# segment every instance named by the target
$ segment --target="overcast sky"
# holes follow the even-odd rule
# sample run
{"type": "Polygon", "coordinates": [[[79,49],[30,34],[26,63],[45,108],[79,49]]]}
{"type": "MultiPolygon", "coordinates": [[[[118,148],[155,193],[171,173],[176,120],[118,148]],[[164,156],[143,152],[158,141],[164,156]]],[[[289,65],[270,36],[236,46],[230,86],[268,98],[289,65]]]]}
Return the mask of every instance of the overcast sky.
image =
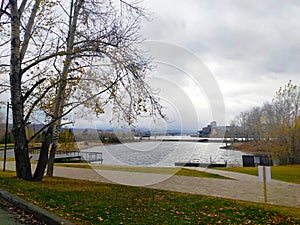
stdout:
{"type": "MultiPolygon", "coordinates": [[[[201,71],[191,74],[184,73],[181,69],[182,65],[175,65],[172,60],[181,56],[180,50],[176,55],[171,49],[169,56],[172,63],[166,62],[158,63],[158,67],[153,77],[152,85],[161,89],[161,95],[171,110],[170,114],[172,118],[178,122],[183,121],[193,129],[209,123],[211,119],[219,119],[214,117],[212,111],[216,110],[211,104],[211,93],[207,93],[205,86],[214,84],[198,83],[193,85],[193,77],[200,82],[204,77],[211,76],[216,82],[224,99],[226,123],[230,122],[239,112],[244,111],[254,106],[259,106],[267,101],[271,101],[276,91],[290,80],[295,84],[300,85],[300,1],[286,0],[277,1],[273,0],[254,1],[250,0],[224,0],[220,1],[214,0],[145,0],[144,3],[151,13],[151,20],[143,24],[143,33],[147,40],[160,41],[181,48],[184,55],[189,51],[197,56],[202,63],[207,67],[210,73],[201,71]],[[177,111],[178,116],[171,115],[173,111],[177,111]],[[196,112],[198,118],[194,117],[196,112]]],[[[168,53],[168,48],[160,47],[163,55],[168,53]]],[[[154,47],[155,55],[160,58],[159,50],[154,47]]],[[[185,59],[184,64],[194,63],[185,59]]]]}
{"type": "MultiPolygon", "coordinates": [[[[144,4],[151,14],[150,20],[143,22],[142,33],[147,41],[146,46],[154,57],[157,67],[150,76],[149,81],[154,88],[160,90],[161,103],[166,107],[165,111],[172,123],[158,122],[163,127],[197,130],[215,119],[219,124],[228,123],[238,114],[254,106],[259,106],[267,101],[271,101],[276,91],[290,80],[300,86],[300,1],[294,0],[264,0],[260,1],[244,0],[144,0],[144,4]]],[[[78,122],[77,126],[100,127],[106,125],[110,115],[106,115],[97,120],[93,120],[90,124],[78,122]]],[[[139,125],[150,128],[155,126],[151,120],[146,119],[139,125]]]]}

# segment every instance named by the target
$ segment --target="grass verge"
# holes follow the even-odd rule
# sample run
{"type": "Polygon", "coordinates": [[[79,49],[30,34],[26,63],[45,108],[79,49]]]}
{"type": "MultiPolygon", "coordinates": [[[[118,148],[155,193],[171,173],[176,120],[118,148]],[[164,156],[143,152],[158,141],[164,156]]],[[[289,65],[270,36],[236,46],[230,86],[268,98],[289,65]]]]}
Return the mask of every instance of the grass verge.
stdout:
{"type": "MultiPolygon", "coordinates": [[[[7,163],[8,162],[12,162],[16,160],[13,158],[6,158],[7,163]]],[[[0,158],[0,161],[4,161],[4,158],[0,158]]]]}
{"type": "MultiPolygon", "coordinates": [[[[299,184],[300,184],[300,165],[290,165],[286,166],[272,166],[271,169],[271,178],[275,180],[277,180],[294,183],[299,184]]],[[[234,168],[218,168],[218,169],[235,172],[243,173],[258,176],[258,168],[256,167],[238,167],[234,168]]]]}
{"type": "Polygon", "coordinates": [[[164,174],[170,175],[187,176],[198,177],[207,178],[227,179],[231,179],[217,174],[203,172],[199,171],[182,168],[162,167],[150,167],[128,166],[115,166],[103,165],[93,165],[86,163],[56,163],[55,166],[69,167],[78,168],[90,169],[105,170],[121,171],[126,172],[138,172],[143,173],[164,174]]]}
{"type": "Polygon", "coordinates": [[[14,173],[10,172],[0,172],[0,184],[1,188],[19,196],[72,221],[79,225],[88,224],[199,224],[299,224],[299,209],[293,208],[274,206],[270,206],[268,211],[264,211],[262,204],[257,204],[196,195],[165,191],[155,190],[147,188],[118,185],[59,178],[45,178],[43,182],[28,182],[14,178],[14,173]]]}

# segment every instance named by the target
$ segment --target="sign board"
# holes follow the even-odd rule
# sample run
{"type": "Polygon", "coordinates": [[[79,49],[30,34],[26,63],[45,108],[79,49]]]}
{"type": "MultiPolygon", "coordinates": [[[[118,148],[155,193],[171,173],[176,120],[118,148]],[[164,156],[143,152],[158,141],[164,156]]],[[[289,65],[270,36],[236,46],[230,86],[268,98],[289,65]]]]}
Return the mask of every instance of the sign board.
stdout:
{"type": "MultiPolygon", "coordinates": [[[[265,166],[266,175],[266,182],[269,183],[271,182],[271,171],[269,166],[265,166]]],[[[264,166],[258,166],[258,177],[260,182],[263,182],[263,176],[264,178],[263,173],[263,168],[264,166]]]]}

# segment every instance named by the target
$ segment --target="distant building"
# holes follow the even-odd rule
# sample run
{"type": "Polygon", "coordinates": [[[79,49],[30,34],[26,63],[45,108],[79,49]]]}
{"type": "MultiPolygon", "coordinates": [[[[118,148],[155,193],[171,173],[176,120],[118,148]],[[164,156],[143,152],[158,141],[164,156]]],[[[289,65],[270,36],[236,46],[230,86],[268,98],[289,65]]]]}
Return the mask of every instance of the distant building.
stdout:
{"type": "Polygon", "coordinates": [[[133,132],[135,137],[141,137],[139,138],[148,137],[148,139],[151,135],[151,131],[147,129],[132,129],[131,131],[133,132]]]}
{"type": "Polygon", "coordinates": [[[198,131],[198,136],[201,137],[214,137],[216,138],[221,137],[219,138],[225,137],[230,138],[234,138],[238,136],[237,133],[238,127],[232,126],[217,126],[217,122],[216,121],[212,121],[210,124],[198,131]]]}
{"type": "Polygon", "coordinates": [[[217,126],[217,122],[216,121],[212,121],[210,124],[212,128],[218,127],[217,126]]]}

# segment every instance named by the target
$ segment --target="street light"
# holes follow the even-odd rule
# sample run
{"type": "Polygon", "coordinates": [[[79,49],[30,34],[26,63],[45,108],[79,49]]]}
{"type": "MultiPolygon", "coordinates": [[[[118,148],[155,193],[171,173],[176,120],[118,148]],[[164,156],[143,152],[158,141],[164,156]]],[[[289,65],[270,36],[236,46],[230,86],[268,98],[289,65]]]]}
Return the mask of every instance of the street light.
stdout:
{"type": "Polygon", "coordinates": [[[4,154],[3,170],[3,172],[5,172],[6,162],[7,145],[8,133],[8,126],[9,110],[9,105],[10,105],[8,101],[7,103],[7,107],[6,120],[6,124],[5,139],[4,154]]]}

